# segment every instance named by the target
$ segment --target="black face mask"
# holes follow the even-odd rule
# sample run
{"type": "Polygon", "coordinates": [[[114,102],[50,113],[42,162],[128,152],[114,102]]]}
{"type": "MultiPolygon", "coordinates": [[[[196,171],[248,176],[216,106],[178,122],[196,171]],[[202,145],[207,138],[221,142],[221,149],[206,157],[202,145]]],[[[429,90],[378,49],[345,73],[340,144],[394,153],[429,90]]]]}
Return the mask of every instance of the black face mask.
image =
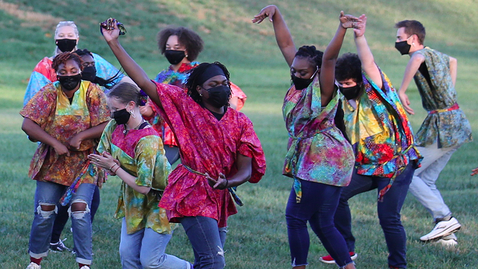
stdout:
{"type": "Polygon", "coordinates": [[[307,88],[312,82],[317,72],[317,71],[308,79],[300,78],[292,74],[291,73],[291,78],[292,82],[295,86],[296,90],[301,90],[307,88]]]}
{"type": "Polygon", "coordinates": [[[357,98],[360,92],[362,85],[360,84],[358,84],[352,87],[348,87],[346,88],[339,86],[339,89],[346,99],[349,100],[357,98]]]}
{"type": "Polygon", "coordinates": [[[125,124],[129,121],[131,114],[125,109],[120,110],[113,112],[113,118],[116,122],[118,124],[125,124]]]}
{"type": "Polygon", "coordinates": [[[175,65],[181,62],[185,56],[185,52],[184,51],[176,50],[166,50],[164,53],[165,57],[166,57],[170,64],[175,65]]]}
{"type": "Polygon", "coordinates": [[[220,108],[228,104],[231,91],[229,87],[224,85],[220,85],[222,86],[219,86],[207,89],[209,96],[208,100],[210,104],[214,106],[215,107],[220,108]]]}
{"type": "Polygon", "coordinates": [[[95,66],[87,66],[89,67],[85,67],[82,72],[82,79],[85,80],[92,82],[94,82],[96,77],[96,70],[95,66]]]}
{"type": "Polygon", "coordinates": [[[411,46],[411,45],[408,44],[406,40],[405,41],[397,42],[395,44],[395,48],[402,54],[400,55],[408,54],[410,50],[411,46]]]}
{"type": "Polygon", "coordinates": [[[76,74],[78,75],[68,76],[58,76],[58,80],[63,90],[70,91],[75,89],[81,81],[82,75],[80,74],[76,74]]]}
{"type": "Polygon", "coordinates": [[[56,44],[59,50],[63,52],[69,52],[73,50],[75,48],[77,40],[75,39],[58,39],[60,40],[56,40],[56,44]]]}

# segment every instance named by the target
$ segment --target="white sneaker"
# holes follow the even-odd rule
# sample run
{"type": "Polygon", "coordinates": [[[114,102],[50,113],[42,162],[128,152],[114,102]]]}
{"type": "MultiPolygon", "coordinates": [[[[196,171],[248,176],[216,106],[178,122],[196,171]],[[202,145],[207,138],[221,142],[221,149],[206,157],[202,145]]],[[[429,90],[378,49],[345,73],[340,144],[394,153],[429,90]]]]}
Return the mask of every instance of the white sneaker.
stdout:
{"type": "Polygon", "coordinates": [[[445,236],[441,238],[435,242],[433,243],[438,244],[439,244],[445,247],[446,248],[452,248],[456,247],[458,243],[457,242],[457,238],[455,234],[453,232],[451,235],[445,236]]]}
{"type": "Polygon", "coordinates": [[[449,235],[453,233],[461,228],[461,226],[456,219],[456,218],[452,217],[450,220],[446,221],[442,221],[438,222],[431,232],[421,237],[420,236],[420,240],[425,242],[428,241],[441,238],[449,235]]]}
{"type": "Polygon", "coordinates": [[[90,269],[90,267],[86,265],[85,265],[80,268],[81,269],[90,269]]]}
{"type": "Polygon", "coordinates": [[[33,262],[32,262],[25,268],[28,269],[41,269],[41,265],[39,265],[33,262]]]}

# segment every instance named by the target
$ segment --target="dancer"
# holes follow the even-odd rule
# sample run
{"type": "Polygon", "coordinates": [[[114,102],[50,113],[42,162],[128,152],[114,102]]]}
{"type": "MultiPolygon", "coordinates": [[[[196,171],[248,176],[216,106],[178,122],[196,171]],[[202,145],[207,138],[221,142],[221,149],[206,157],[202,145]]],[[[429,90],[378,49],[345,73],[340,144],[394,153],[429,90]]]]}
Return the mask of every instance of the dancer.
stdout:
{"type": "Polygon", "coordinates": [[[435,226],[430,233],[420,237],[421,241],[427,242],[432,240],[443,239],[449,243],[456,243],[457,238],[454,234],[461,226],[444,201],[436,185],[436,181],[452,155],[462,144],[472,141],[471,127],[464,113],[460,108],[457,102],[455,86],[457,71],[457,60],[454,58],[425,46],[424,42],[426,33],[424,27],[418,20],[407,20],[396,23],[397,33],[397,38],[395,46],[401,54],[410,54],[410,59],[407,65],[402,83],[399,90],[400,98],[405,109],[410,114],[414,115],[406,91],[413,77],[421,97],[423,108],[429,113],[416,134],[418,149],[425,158],[420,168],[416,170],[409,190],[417,199],[431,214],[434,220],[435,226]]]}
{"type": "Polygon", "coordinates": [[[316,50],[314,46],[303,46],[297,51],[287,26],[278,8],[272,4],[262,9],[253,19],[252,23],[260,23],[268,17],[273,24],[277,43],[290,69],[293,84],[285,96],[283,108],[284,119],[289,133],[288,151],[283,172],[287,176],[294,179],[286,210],[286,216],[292,268],[306,268],[309,246],[308,221],[326,249],[333,256],[339,268],[356,268],[348,252],[344,239],[334,226],[333,219],[342,188],[349,184],[354,163],[353,152],[351,146],[340,131],[334,124],[334,119],[339,99],[334,83],[335,64],[341,47],[342,40],[347,28],[351,27],[358,19],[340,12],[340,22],[337,32],[324,53],[316,50]]]}
{"type": "Polygon", "coordinates": [[[126,72],[141,89],[148,94],[156,109],[169,125],[176,136],[180,150],[182,164],[178,165],[169,177],[169,182],[163,194],[159,206],[168,210],[168,217],[171,222],[180,222],[185,230],[194,250],[195,258],[194,268],[221,268],[225,267],[224,247],[227,218],[237,212],[231,195],[232,189],[248,181],[252,183],[258,182],[264,174],[266,166],[264,154],[251,122],[245,115],[228,107],[228,101],[230,96],[229,73],[221,63],[202,63],[191,72],[187,83],[188,93],[178,87],[151,81],[141,67],[136,64],[119,43],[119,32],[116,19],[109,19],[104,23],[103,34],[106,41],[126,72]]]}
{"type": "MultiPolygon", "coordinates": [[[[378,67],[366,40],[365,33],[367,17],[361,14],[354,30],[354,39],[358,54],[346,53],[337,60],[335,73],[339,88],[345,99],[343,103],[344,119],[347,133],[355,152],[355,168],[350,185],[343,189],[335,216],[335,225],[345,239],[351,256],[356,258],[355,247],[355,239],[352,233],[351,216],[348,200],[358,194],[372,190],[377,188],[378,194],[377,209],[381,227],[384,233],[389,253],[388,264],[390,268],[406,268],[406,234],[400,219],[400,212],[405,199],[411,179],[420,159],[419,153],[414,145],[413,135],[411,127],[396,91],[391,84],[387,76],[378,67]]],[[[324,263],[331,263],[334,259],[330,255],[320,258],[324,263]]]]}

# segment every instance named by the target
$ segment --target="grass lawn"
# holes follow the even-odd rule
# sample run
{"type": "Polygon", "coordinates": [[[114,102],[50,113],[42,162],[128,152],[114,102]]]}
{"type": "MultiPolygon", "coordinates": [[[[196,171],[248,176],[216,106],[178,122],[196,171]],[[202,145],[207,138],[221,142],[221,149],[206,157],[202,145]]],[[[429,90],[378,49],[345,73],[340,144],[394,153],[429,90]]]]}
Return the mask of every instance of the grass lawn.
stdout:
{"type": "MultiPolygon", "coordinates": [[[[241,269],[260,268],[291,268],[284,212],[292,181],[281,175],[287,140],[281,110],[282,100],[290,82],[288,68],[275,43],[272,27],[268,22],[254,26],[249,20],[269,2],[244,0],[177,1],[167,0],[32,1],[22,0],[0,0],[0,238],[0,267],[9,269],[26,267],[28,263],[28,243],[33,211],[33,197],[36,183],[28,178],[28,167],[37,144],[30,143],[21,129],[22,118],[19,114],[27,81],[34,66],[43,57],[51,55],[54,47],[53,28],[59,20],[75,20],[80,27],[80,47],[94,51],[120,67],[99,34],[98,23],[111,16],[119,19],[127,27],[128,33],[122,39],[123,45],[152,78],[168,64],[159,53],[155,39],[156,33],[167,24],[187,26],[197,31],[205,39],[206,47],[198,60],[202,62],[218,60],[230,68],[232,81],[241,87],[248,96],[243,112],[252,119],[266,154],[268,168],[265,177],[257,184],[245,184],[239,188],[239,193],[245,204],[229,221],[229,231],[225,249],[227,268],[241,269]]],[[[367,38],[378,64],[398,88],[409,56],[402,56],[394,49],[395,35],[394,23],[403,19],[416,19],[422,21],[427,29],[426,45],[458,58],[458,72],[457,89],[459,103],[470,121],[474,131],[478,131],[478,120],[476,116],[476,98],[478,47],[475,23],[478,11],[476,0],[435,0],[413,1],[364,0],[359,2],[346,0],[298,1],[276,0],[288,24],[297,46],[304,44],[314,44],[323,50],[336,31],[340,9],[355,15],[366,13],[368,17],[367,38]]],[[[406,229],[409,268],[478,268],[478,226],[477,213],[478,177],[469,177],[470,170],[478,166],[477,154],[478,142],[470,142],[458,150],[440,175],[438,186],[446,202],[463,226],[457,234],[459,244],[456,249],[449,250],[437,245],[421,243],[418,238],[433,228],[431,216],[412,195],[408,196],[402,211],[402,222],[406,229]]],[[[376,191],[354,197],[350,202],[353,218],[354,233],[357,239],[357,268],[387,268],[387,250],[376,212],[376,191]]],[[[94,268],[120,268],[118,251],[120,227],[120,221],[113,218],[120,181],[113,176],[101,191],[102,201],[93,225],[94,268]]],[[[183,229],[178,227],[166,252],[193,261],[193,253],[183,229]]],[[[42,263],[43,268],[75,268],[74,256],[67,253],[51,253],[42,263]]],[[[319,257],[327,253],[316,236],[311,233],[311,247],[309,253],[309,268],[337,268],[320,263],[319,257]]],[[[414,84],[407,90],[416,114],[409,118],[416,131],[425,117],[417,90],[414,84]]],[[[352,36],[349,32],[342,52],[354,51],[352,36]]],[[[65,228],[66,245],[72,247],[72,233],[65,228]]]]}

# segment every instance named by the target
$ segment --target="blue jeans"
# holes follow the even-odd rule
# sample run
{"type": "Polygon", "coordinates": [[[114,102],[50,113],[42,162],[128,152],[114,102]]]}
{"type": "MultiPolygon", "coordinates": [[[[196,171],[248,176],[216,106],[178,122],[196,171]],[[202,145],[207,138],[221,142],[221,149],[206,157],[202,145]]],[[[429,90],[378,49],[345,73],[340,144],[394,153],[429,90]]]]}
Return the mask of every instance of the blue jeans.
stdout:
{"type": "Polygon", "coordinates": [[[193,248],[195,258],[194,269],[201,269],[208,268],[215,269],[221,269],[225,267],[224,248],[226,230],[223,228],[218,228],[218,222],[214,219],[206,217],[199,216],[195,217],[184,217],[180,219],[180,221],[186,233],[193,248]]]}
{"type": "Polygon", "coordinates": [[[446,148],[438,148],[438,144],[436,143],[426,147],[418,147],[418,149],[424,158],[421,163],[421,167],[415,171],[412,182],[410,185],[410,191],[417,199],[432,215],[435,221],[438,219],[442,219],[452,214],[450,210],[444,201],[435,183],[444,168],[454,152],[459,148],[459,146],[446,148]]]}
{"type": "Polygon", "coordinates": [[[171,255],[165,254],[165,249],[173,234],[161,234],[156,232],[150,228],[143,229],[132,234],[128,234],[125,220],[123,217],[121,231],[121,239],[119,249],[122,267],[128,269],[148,269],[152,268],[175,269],[190,269],[190,263],[171,255]]]}
{"type": "MultiPolygon", "coordinates": [[[[50,182],[45,182],[37,181],[37,185],[35,195],[35,204],[34,219],[32,225],[29,246],[29,255],[34,258],[39,258],[47,256],[51,237],[53,224],[55,220],[58,208],[56,206],[59,200],[68,187],[58,184],[50,182]],[[42,210],[41,205],[46,206],[54,206],[56,210],[42,210]]],[[[80,203],[86,204],[86,211],[70,211],[72,218],[73,236],[76,255],[76,262],[84,264],[91,264],[92,260],[92,235],[90,209],[94,190],[96,185],[92,184],[81,184],[73,195],[71,200],[71,204],[80,203]]]]}
{"type": "MultiPolygon", "coordinates": [[[[62,232],[69,218],[68,210],[69,206],[67,205],[62,207],[59,203],[57,204],[58,210],[57,214],[53,227],[51,239],[51,243],[55,243],[59,242],[61,235],[62,232]]],[[[91,222],[93,223],[95,215],[100,203],[100,191],[98,187],[99,186],[96,186],[92,201],[90,214],[91,216],[91,222]]]]}
{"type": "MultiPolygon", "coordinates": [[[[410,183],[412,179],[415,168],[415,163],[409,163],[403,172],[396,177],[392,186],[384,196],[382,202],[377,202],[377,208],[380,224],[384,233],[389,253],[388,260],[389,266],[400,268],[406,268],[406,233],[401,223],[400,216],[400,212],[406,197],[410,183]]],[[[390,179],[385,177],[369,176],[359,175],[354,171],[350,185],[343,189],[335,216],[335,225],[345,239],[349,251],[355,251],[355,239],[352,233],[351,215],[348,203],[348,200],[358,194],[375,189],[378,191],[388,185],[390,179]]]]}
{"type": "Polygon", "coordinates": [[[291,190],[286,210],[286,216],[291,257],[292,267],[296,266],[307,265],[307,260],[310,242],[307,226],[308,221],[312,229],[318,237],[328,252],[335,260],[339,267],[343,267],[352,262],[344,239],[334,225],[334,217],[337,207],[342,187],[333,186],[319,183],[301,180],[302,188],[302,198],[300,203],[296,203],[296,194],[294,188],[291,190]]]}

